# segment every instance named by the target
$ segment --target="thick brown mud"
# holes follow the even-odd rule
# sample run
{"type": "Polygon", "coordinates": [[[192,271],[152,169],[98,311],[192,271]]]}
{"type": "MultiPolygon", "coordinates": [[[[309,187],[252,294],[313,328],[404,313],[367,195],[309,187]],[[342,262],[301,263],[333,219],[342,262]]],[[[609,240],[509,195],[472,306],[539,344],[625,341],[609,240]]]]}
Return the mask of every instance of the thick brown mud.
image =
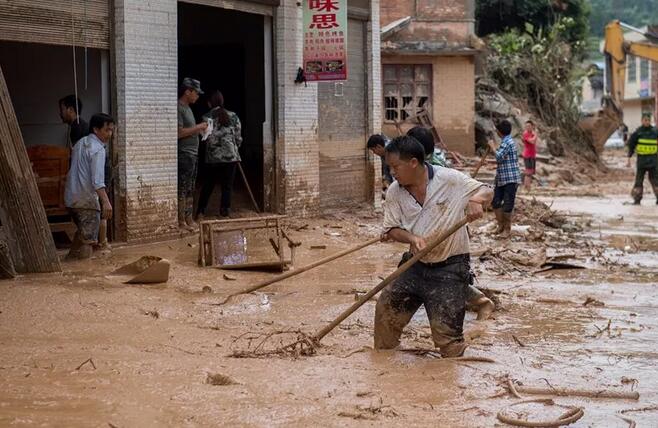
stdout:
{"type": "MultiPolygon", "coordinates": [[[[571,261],[585,265],[588,269],[539,272],[491,272],[475,261],[479,286],[500,291],[501,308],[490,321],[478,322],[470,312],[464,325],[470,345],[466,355],[491,357],[495,363],[445,361],[396,351],[378,352],[371,350],[374,302],[367,303],[322,341],[323,345],[313,357],[248,359],[230,358],[232,351],[250,346],[243,337],[292,329],[314,334],[394,269],[405,246],[380,243],[357,253],[249,295],[240,296],[226,306],[213,306],[227,295],[273,274],[258,272],[229,272],[236,280],[225,280],[221,270],[197,267],[198,238],[192,236],[176,241],[136,247],[117,248],[88,262],[66,263],[64,274],[26,276],[0,283],[0,426],[132,427],[137,426],[424,426],[479,427],[503,426],[496,418],[497,412],[518,400],[506,393],[505,384],[508,376],[527,386],[640,391],[640,401],[567,397],[556,397],[557,403],[584,407],[585,416],[572,426],[627,427],[619,411],[658,405],[658,279],[658,209],[654,206],[631,207],[623,204],[628,197],[611,194],[596,198],[541,196],[556,208],[584,221],[585,227],[572,233],[564,247],[547,248],[551,251],[575,253],[571,261]],[[166,285],[125,285],[106,273],[145,254],[172,260],[170,279],[166,285]],[[585,258],[577,247],[587,240],[606,250],[602,256],[585,258]],[[208,375],[226,375],[231,382],[209,382],[208,375]]],[[[302,242],[296,263],[298,267],[377,235],[379,218],[351,213],[332,217],[292,222],[294,226],[309,225],[305,230],[291,233],[302,242]],[[309,249],[323,243],[327,249],[309,249]]],[[[421,309],[408,327],[402,340],[405,348],[432,347],[427,317],[421,309]]],[[[658,426],[658,409],[623,414],[641,426],[658,426]]],[[[535,419],[549,419],[563,413],[563,409],[531,405],[535,419]]],[[[475,229],[474,248],[500,245],[475,229]]],[[[517,235],[515,245],[523,245],[524,238],[517,235]]]]}

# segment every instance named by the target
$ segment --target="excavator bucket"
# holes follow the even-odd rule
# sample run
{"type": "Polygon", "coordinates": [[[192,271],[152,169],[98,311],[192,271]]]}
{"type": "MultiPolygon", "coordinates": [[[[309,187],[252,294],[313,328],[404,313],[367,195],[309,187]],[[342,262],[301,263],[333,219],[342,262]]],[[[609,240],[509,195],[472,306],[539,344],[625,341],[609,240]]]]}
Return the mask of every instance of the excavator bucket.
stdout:
{"type": "Polygon", "coordinates": [[[602,106],[600,110],[594,114],[581,119],[579,123],[580,128],[590,136],[592,140],[597,153],[601,153],[607,140],[623,123],[623,113],[616,103],[610,97],[604,97],[602,101],[602,106]]]}

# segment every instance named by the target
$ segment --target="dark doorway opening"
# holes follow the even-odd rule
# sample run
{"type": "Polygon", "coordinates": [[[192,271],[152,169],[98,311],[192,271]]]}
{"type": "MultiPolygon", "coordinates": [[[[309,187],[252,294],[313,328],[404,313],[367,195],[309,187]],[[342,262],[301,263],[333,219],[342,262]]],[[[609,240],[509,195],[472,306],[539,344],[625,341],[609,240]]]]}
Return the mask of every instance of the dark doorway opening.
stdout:
{"type": "MultiPolygon", "coordinates": [[[[37,43],[0,41],[0,65],[3,71],[24,142],[29,157],[46,214],[58,248],[67,248],[76,229],[64,201],[64,191],[70,158],[68,127],[59,116],[59,99],[75,93],[77,76],[77,95],[83,105],[79,116],[89,123],[91,116],[99,112],[112,113],[110,104],[109,51],[101,49],[77,47],[74,52],[70,46],[60,46],[37,43]],[[73,51],[77,59],[75,74],[73,70],[73,51]]],[[[106,159],[105,184],[112,203],[114,205],[111,160],[113,148],[110,143],[106,148],[106,159]]],[[[109,239],[113,237],[113,223],[109,222],[109,239]]]]}
{"type": "MultiPolygon", "coordinates": [[[[213,7],[189,4],[178,2],[178,73],[179,83],[185,76],[200,80],[202,89],[208,94],[217,89],[223,93],[227,109],[236,113],[240,119],[242,126],[243,143],[240,152],[243,168],[258,205],[262,209],[264,201],[263,174],[263,124],[265,120],[264,16],[213,7]]],[[[236,173],[232,204],[234,210],[253,210],[252,205],[240,174],[236,173]]],[[[216,215],[219,211],[219,200],[220,190],[218,185],[211,198],[207,211],[208,216],[216,215]]],[[[198,122],[209,109],[206,99],[202,97],[192,108],[198,122]]],[[[197,188],[204,179],[204,164],[200,164],[197,188]]]]}

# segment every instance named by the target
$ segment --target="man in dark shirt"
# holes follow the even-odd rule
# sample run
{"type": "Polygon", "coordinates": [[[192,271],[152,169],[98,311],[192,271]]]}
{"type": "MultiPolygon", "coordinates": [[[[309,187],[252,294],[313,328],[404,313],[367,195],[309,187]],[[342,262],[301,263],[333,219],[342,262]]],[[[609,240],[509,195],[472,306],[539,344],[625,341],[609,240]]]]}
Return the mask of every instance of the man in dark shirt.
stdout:
{"type": "Polygon", "coordinates": [[[371,151],[375,155],[381,157],[382,171],[383,188],[386,189],[393,181],[389,168],[385,160],[385,147],[391,141],[383,134],[375,134],[370,136],[367,142],[367,149],[371,151]]]}
{"type": "Polygon", "coordinates": [[[645,176],[648,174],[650,182],[657,199],[655,204],[658,204],[658,130],[651,125],[651,115],[646,113],[642,117],[642,126],[637,129],[630,137],[628,143],[628,153],[627,166],[630,167],[633,154],[637,154],[636,171],[636,179],[631,194],[634,200],[634,205],[640,205],[644,193],[643,184],[645,176]]]}
{"type": "Polygon", "coordinates": [[[68,148],[72,148],[77,142],[77,141],[89,134],[89,127],[86,121],[80,117],[82,110],[82,102],[74,95],[69,95],[59,100],[59,113],[63,122],[69,125],[69,129],[67,141],[68,148]]]}

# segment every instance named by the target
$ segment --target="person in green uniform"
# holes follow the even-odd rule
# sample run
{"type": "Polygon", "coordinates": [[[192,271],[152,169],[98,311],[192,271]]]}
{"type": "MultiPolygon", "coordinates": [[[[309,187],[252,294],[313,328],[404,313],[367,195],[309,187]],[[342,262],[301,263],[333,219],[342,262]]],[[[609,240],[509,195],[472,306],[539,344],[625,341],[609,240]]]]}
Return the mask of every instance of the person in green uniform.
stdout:
{"type": "Polygon", "coordinates": [[[627,166],[630,167],[631,158],[634,153],[637,154],[636,171],[636,179],[631,194],[634,200],[634,205],[640,205],[643,195],[643,184],[645,176],[648,172],[650,182],[653,188],[654,193],[657,197],[656,204],[658,204],[658,131],[655,127],[651,125],[651,114],[644,114],[642,118],[642,126],[637,129],[630,137],[628,141],[628,157],[627,166]]]}
{"type": "Polygon", "coordinates": [[[178,113],[178,216],[179,228],[184,230],[195,231],[197,226],[192,217],[193,199],[197,170],[199,139],[199,135],[203,133],[208,126],[207,121],[197,124],[190,105],[195,103],[203,92],[199,81],[191,78],[185,78],[179,88],[178,113]]]}

